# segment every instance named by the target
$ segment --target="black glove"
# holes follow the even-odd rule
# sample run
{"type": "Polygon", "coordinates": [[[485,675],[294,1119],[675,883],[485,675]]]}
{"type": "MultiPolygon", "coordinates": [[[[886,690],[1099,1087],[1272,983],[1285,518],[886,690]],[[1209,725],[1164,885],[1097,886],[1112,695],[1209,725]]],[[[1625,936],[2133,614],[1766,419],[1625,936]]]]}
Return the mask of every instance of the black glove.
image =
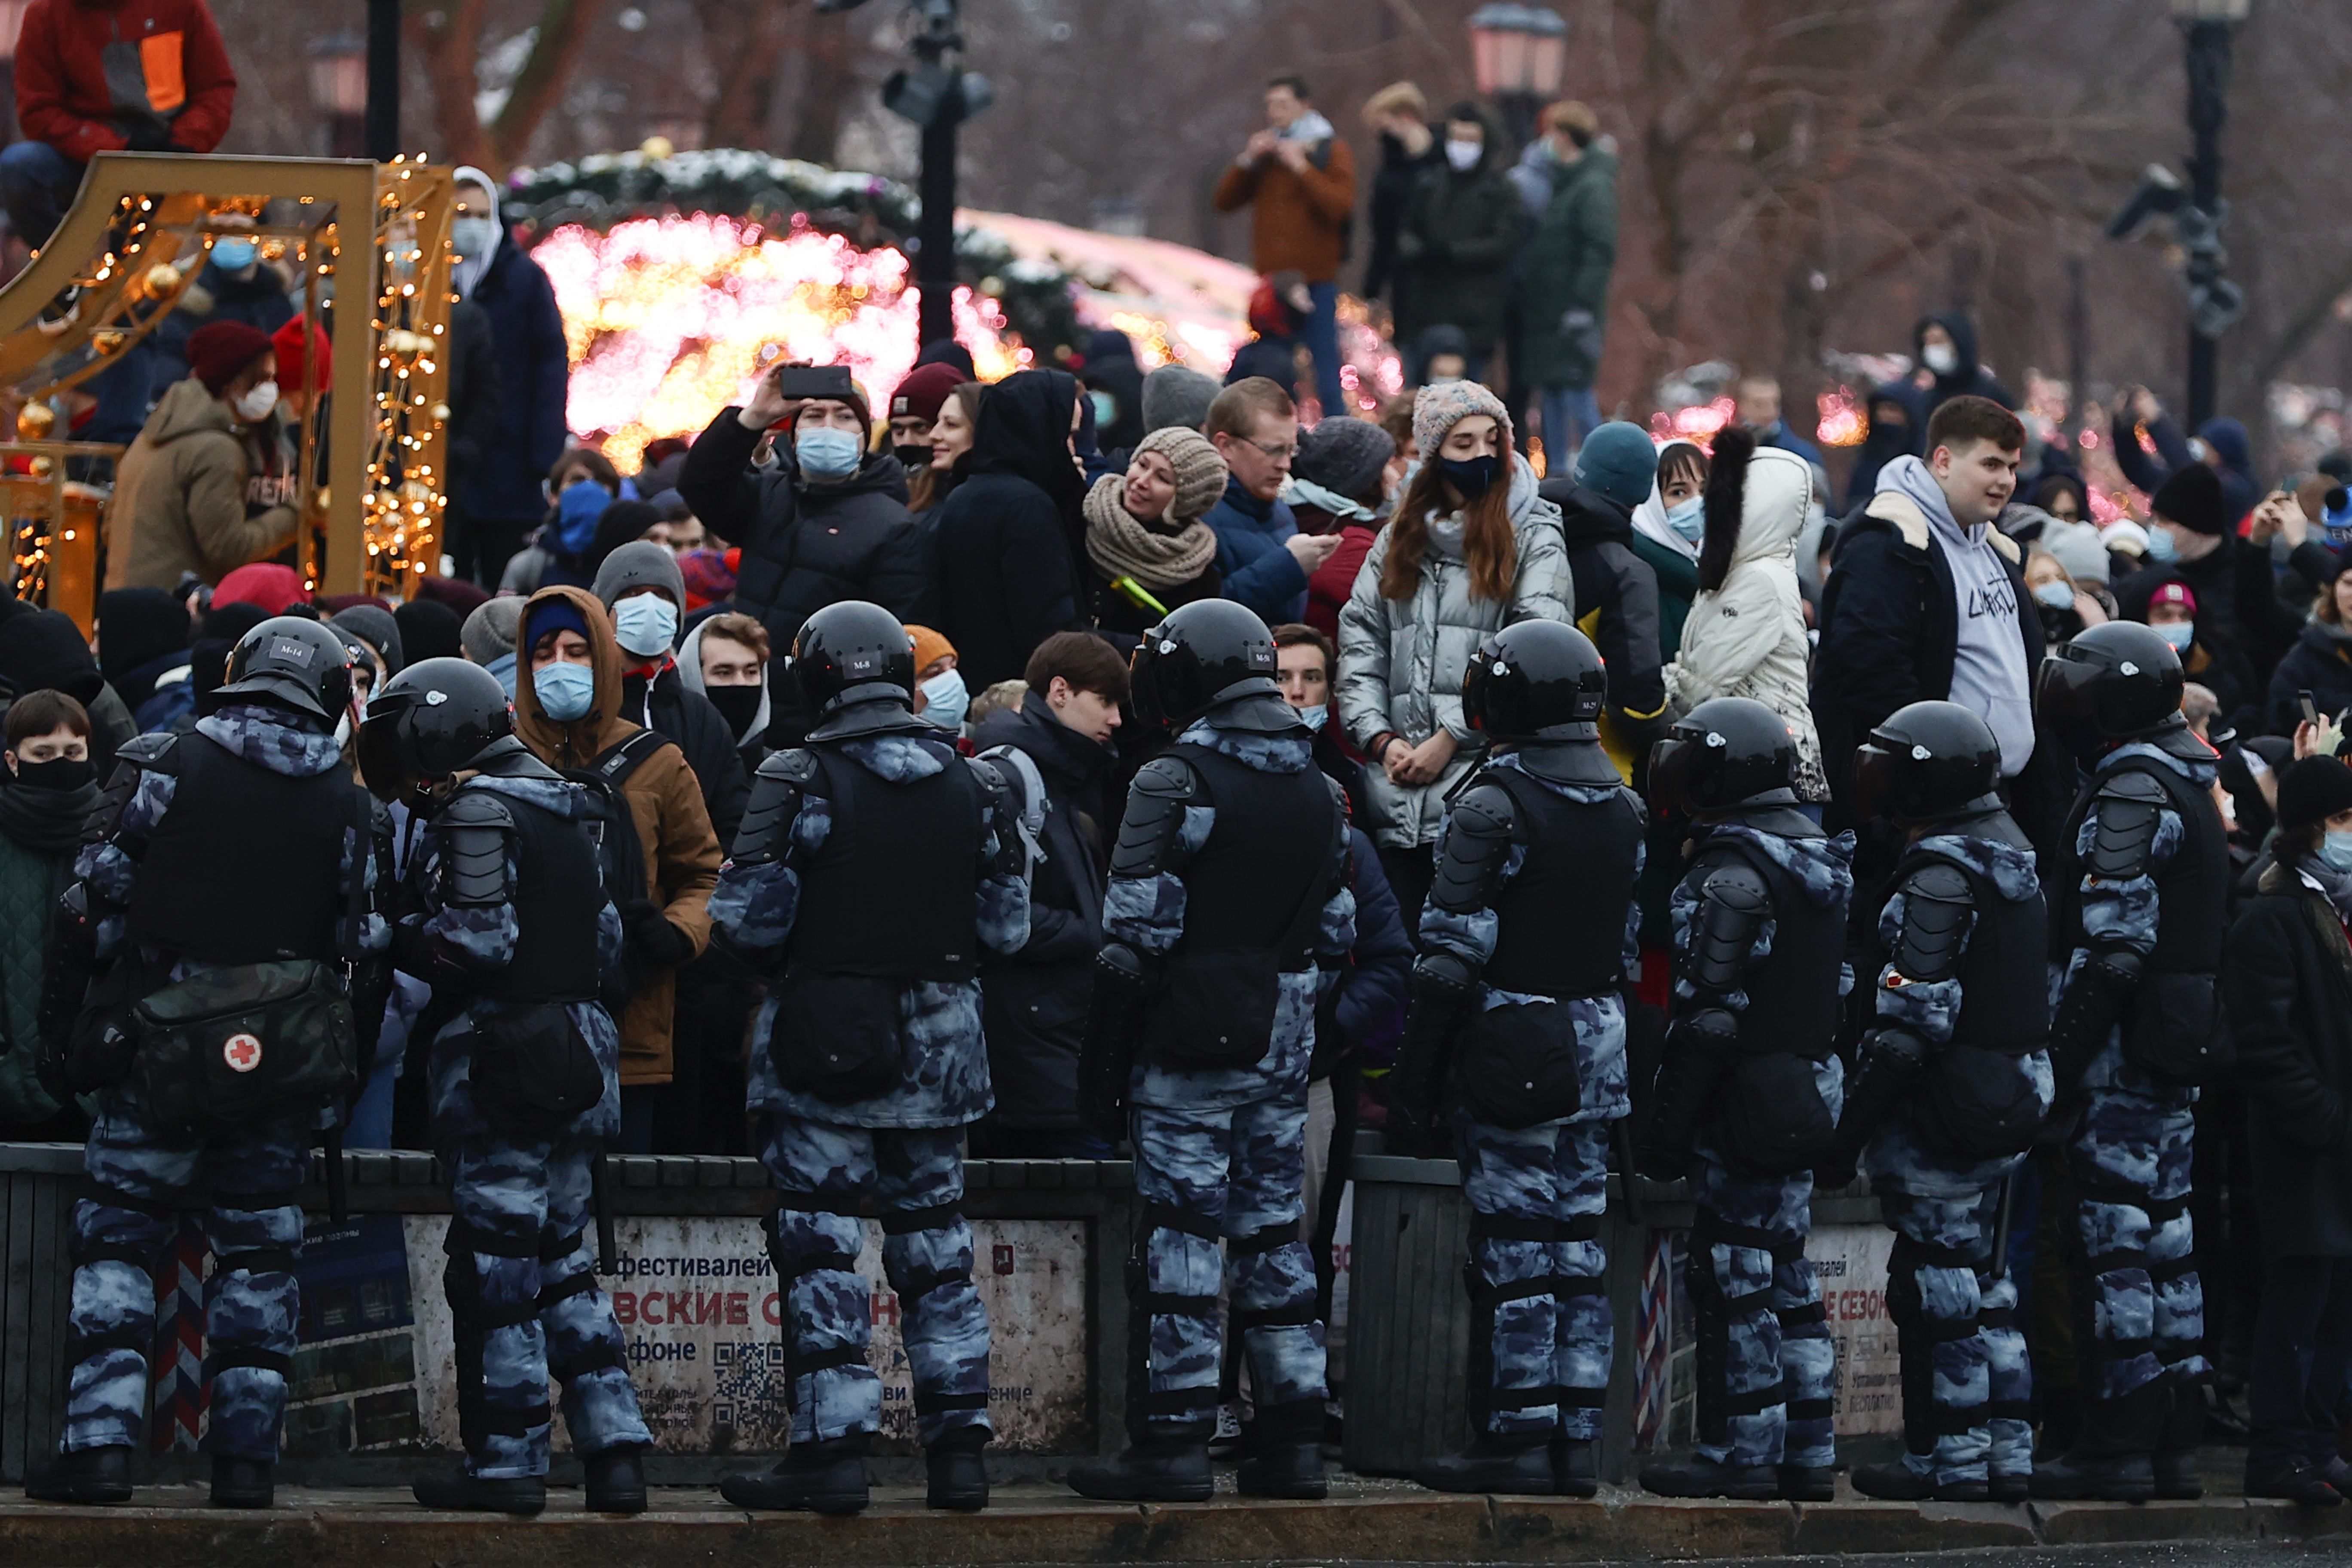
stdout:
{"type": "Polygon", "coordinates": [[[1452,1038],[1472,1009],[1475,974],[1459,957],[1444,951],[1432,951],[1416,961],[1411,978],[1405,1030],[1395,1068],[1388,1076],[1390,1124],[1383,1142],[1390,1152],[1409,1157],[1443,1158],[1450,1154],[1440,1110],[1450,1064],[1452,1038]]]}
{"type": "Polygon", "coordinates": [[[1097,952],[1093,972],[1094,983],[1077,1074],[1078,1110],[1083,1125],[1114,1145],[1128,1134],[1127,1093],[1150,991],[1144,959],[1125,944],[1113,942],[1097,952]]]}
{"type": "Polygon", "coordinates": [[[643,968],[649,970],[672,969],[690,960],[694,954],[693,941],[667,920],[661,908],[648,900],[631,900],[622,912],[630,947],[643,968]]]}

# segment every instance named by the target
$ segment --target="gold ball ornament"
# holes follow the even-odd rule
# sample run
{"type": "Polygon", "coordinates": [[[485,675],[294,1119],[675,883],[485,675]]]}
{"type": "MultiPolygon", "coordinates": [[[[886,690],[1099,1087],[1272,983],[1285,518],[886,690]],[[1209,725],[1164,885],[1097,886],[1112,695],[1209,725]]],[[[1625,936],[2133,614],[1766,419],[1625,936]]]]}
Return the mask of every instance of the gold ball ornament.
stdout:
{"type": "Polygon", "coordinates": [[[159,299],[168,298],[177,292],[184,281],[184,274],[180,268],[171,262],[159,262],[148,268],[144,276],[145,289],[151,296],[159,299]]]}
{"type": "Polygon", "coordinates": [[[31,473],[37,478],[47,479],[55,471],[55,460],[46,453],[34,456],[29,464],[31,473]]]}
{"type": "Polygon", "coordinates": [[[428,410],[429,416],[436,425],[446,425],[451,416],[451,410],[447,403],[435,403],[428,410]]]}
{"type": "Polygon", "coordinates": [[[640,151],[648,161],[657,161],[670,158],[675,151],[674,144],[667,137],[654,135],[646,138],[641,144],[640,151]]]}
{"type": "Polygon", "coordinates": [[[397,360],[406,361],[414,359],[424,352],[427,345],[427,341],[423,335],[405,329],[396,329],[385,334],[383,341],[384,351],[397,360]]]}
{"type": "Polygon", "coordinates": [[[26,403],[16,416],[16,430],[19,440],[37,441],[48,438],[56,425],[56,412],[52,406],[43,402],[26,403]]]}
{"type": "Polygon", "coordinates": [[[112,355],[121,350],[129,335],[123,330],[115,328],[101,328],[93,331],[90,335],[90,342],[93,349],[101,355],[112,355]]]}
{"type": "Polygon", "coordinates": [[[1001,277],[992,275],[982,279],[979,286],[979,292],[984,297],[993,299],[1002,299],[1005,291],[1005,284],[1001,277]]]}
{"type": "Polygon", "coordinates": [[[329,511],[331,501],[330,487],[322,484],[315,490],[313,498],[313,508],[316,512],[323,515],[329,511]]]}

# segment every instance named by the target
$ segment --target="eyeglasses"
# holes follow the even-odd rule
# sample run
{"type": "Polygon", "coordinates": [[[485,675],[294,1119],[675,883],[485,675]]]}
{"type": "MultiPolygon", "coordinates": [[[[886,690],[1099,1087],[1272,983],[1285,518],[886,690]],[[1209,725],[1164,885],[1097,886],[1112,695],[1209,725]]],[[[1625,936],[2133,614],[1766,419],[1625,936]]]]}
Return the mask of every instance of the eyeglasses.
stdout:
{"type": "Polygon", "coordinates": [[[1279,442],[1269,443],[1244,438],[1247,444],[1257,449],[1267,458],[1274,460],[1290,460],[1296,457],[1299,449],[1295,442],[1286,443],[1279,442]]]}

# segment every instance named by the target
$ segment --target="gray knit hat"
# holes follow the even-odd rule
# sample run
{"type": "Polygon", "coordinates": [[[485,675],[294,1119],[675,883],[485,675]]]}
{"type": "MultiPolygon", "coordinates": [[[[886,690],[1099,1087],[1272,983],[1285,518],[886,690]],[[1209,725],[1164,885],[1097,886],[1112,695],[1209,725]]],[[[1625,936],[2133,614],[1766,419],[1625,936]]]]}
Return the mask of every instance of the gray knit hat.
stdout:
{"type": "Polygon", "coordinates": [[[1301,479],[1365,505],[1376,506],[1381,499],[1379,489],[1385,467],[1395,455],[1395,443],[1386,428],[1353,416],[1329,416],[1302,433],[1292,471],[1301,479]]]}
{"type": "Polygon", "coordinates": [[[1508,410],[1492,392],[1481,384],[1465,380],[1423,386],[1415,395],[1412,431],[1416,455],[1424,462],[1432,460],[1449,430],[1460,420],[1475,413],[1493,416],[1500,426],[1501,447],[1507,454],[1515,443],[1508,410]]]}
{"type": "Polygon", "coordinates": [[[1149,432],[1135,448],[1136,455],[1156,451],[1165,456],[1174,473],[1174,493],[1168,514],[1181,523],[1200,517],[1215,505],[1227,488],[1228,470],[1222,456],[1209,440],[1192,429],[1171,426],[1149,432]]]}
{"type": "Polygon", "coordinates": [[[376,604],[354,605],[332,616],[330,625],[361,639],[373,647],[383,661],[387,677],[400,673],[404,664],[403,640],[393,613],[376,604]]]}
{"type": "Polygon", "coordinates": [[[1141,398],[1143,422],[1147,432],[1171,427],[1199,429],[1221,388],[1215,378],[1181,365],[1168,363],[1144,376],[1141,398]]]}
{"type": "Polygon", "coordinates": [[[461,644],[465,658],[478,665],[488,665],[500,657],[515,653],[519,624],[526,600],[521,596],[510,595],[491,598],[475,608],[467,616],[461,629],[461,644]]]}
{"type": "Polygon", "coordinates": [[[624,595],[639,587],[651,587],[667,593],[673,605],[683,612],[686,603],[684,581],[676,553],[665,545],[648,541],[632,541],[614,549],[604,560],[596,574],[593,590],[609,611],[624,595]]]}

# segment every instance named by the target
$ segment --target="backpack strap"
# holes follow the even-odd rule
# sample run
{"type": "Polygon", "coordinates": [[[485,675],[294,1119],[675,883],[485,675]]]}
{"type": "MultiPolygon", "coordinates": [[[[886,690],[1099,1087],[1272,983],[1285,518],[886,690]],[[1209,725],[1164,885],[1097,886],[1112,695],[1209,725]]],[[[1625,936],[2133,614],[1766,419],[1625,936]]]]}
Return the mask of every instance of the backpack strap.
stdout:
{"type": "Polygon", "coordinates": [[[665,746],[675,745],[668,739],[649,729],[640,728],[635,733],[616,743],[596,758],[589,766],[616,789],[623,787],[635,770],[665,746]]]}

